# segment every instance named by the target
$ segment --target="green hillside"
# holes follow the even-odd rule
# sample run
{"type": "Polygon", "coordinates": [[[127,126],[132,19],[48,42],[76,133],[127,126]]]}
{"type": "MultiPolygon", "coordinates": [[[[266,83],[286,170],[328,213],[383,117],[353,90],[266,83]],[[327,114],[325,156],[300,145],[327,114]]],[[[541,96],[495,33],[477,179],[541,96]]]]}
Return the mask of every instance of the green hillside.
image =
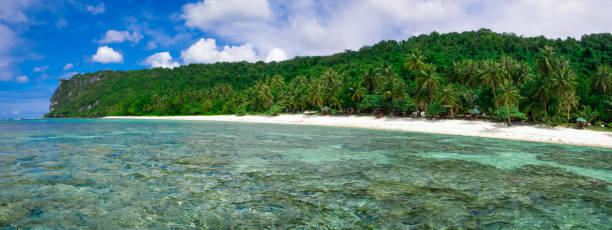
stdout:
{"type": "Polygon", "coordinates": [[[476,108],[488,114],[496,114],[503,118],[509,111],[513,117],[541,121],[564,121],[582,117],[595,121],[612,122],[612,34],[586,34],[579,40],[570,38],[553,40],[542,37],[523,37],[512,34],[501,34],[482,29],[477,31],[458,33],[420,35],[403,41],[383,41],[375,45],[363,47],[357,51],[347,51],[329,56],[317,57],[299,57],[281,62],[193,64],[172,69],[159,68],[129,71],[103,71],[78,75],[66,80],[60,80],[60,85],[52,97],[50,111],[45,117],[95,117],[111,115],[173,115],[265,113],[294,112],[306,110],[320,110],[326,106],[338,111],[356,110],[362,113],[370,112],[375,108],[384,108],[386,112],[423,110],[432,116],[466,114],[476,108]]]}

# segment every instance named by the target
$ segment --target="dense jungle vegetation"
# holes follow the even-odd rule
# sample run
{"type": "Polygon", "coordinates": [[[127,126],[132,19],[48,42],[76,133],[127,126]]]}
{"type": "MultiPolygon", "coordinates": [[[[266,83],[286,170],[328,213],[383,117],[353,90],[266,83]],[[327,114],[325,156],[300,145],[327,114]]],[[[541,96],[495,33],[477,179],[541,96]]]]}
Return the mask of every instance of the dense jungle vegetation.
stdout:
{"type": "Polygon", "coordinates": [[[580,116],[591,122],[612,122],[612,37],[610,33],[585,35],[579,40],[571,38],[554,40],[543,37],[523,37],[512,34],[501,34],[482,29],[477,31],[458,33],[420,35],[403,41],[384,41],[372,46],[365,46],[356,51],[347,51],[329,56],[299,57],[281,62],[193,64],[172,69],[159,68],[129,71],[105,71],[76,75],[70,79],[60,80],[60,85],[53,96],[51,110],[46,117],[95,117],[111,115],[162,115],[231,114],[297,112],[308,110],[331,110],[338,112],[370,113],[377,108],[383,108],[386,113],[405,111],[409,114],[420,110],[429,116],[453,117],[478,112],[509,121],[517,119],[554,123],[572,122],[580,116]]]}

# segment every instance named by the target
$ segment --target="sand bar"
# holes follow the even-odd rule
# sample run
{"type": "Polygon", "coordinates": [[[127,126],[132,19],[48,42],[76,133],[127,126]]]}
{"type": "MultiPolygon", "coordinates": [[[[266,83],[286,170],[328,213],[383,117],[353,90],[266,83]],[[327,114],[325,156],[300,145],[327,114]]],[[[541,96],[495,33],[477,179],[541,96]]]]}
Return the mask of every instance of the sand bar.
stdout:
{"type": "Polygon", "coordinates": [[[244,122],[257,123],[292,124],[363,128],[441,134],[495,138],[550,143],[612,148],[612,132],[605,132],[559,127],[554,128],[541,126],[516,124],[510,127],[505,124],[486,121],[458,120],[430,120],[422,118],[389,118],[377,119],[372,116],[329,116],[307,115],[289,115],[285,114],[277,116],[241,116],[229,115],[207,116],[118,116],[103,117],[107,119],[131,119],[164,120],[214,121],[244,122]]]}

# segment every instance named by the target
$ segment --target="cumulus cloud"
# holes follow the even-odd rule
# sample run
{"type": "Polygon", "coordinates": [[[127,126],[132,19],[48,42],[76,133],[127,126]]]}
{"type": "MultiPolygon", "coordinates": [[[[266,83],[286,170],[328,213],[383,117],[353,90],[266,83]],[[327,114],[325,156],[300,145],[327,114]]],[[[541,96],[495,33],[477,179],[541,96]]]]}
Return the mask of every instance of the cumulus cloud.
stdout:
{"type": "Polygon", "coordinates": [[[105,12],[105,6],[103,2],[100,2],[100,3],[94,6],[95,5],[88,5],[86,6],[86,10],[90,12],[93,16],[94,15],[100,14],[105,12]]]}
{"type": "Polygon", "coordinates": [[[141,64],[141,65],[145,65],[150,67],[153,68],[159,67],[164,68],[174,68],[180,66],[178,62],[173,62],[172,59],[171,55],[167,52],[160,52],[152,55],[146,58],[141,64]]]}
{"type": "Polygon", "coordinates": [[[181,57],[185,64],[198,63],[232,62],[241,61],[247,61],[252,62],[256,60],[256,54],[251,43],[249,43],[238,46],[224,46],[221,51],[217,48],[215,39],[211,38],[207,39],[202,38],[187,49],[181,52],[181,57]]]}
{"type": "Polygon", "coordinates": [[[102,46],[97,48],[97,53],[91,57],[94,62],[104,63],[106,64],[109,63],[119,63],[123,62],[123,56],[118,52],[111,48],[107,46],[102,46]]]}
{"type": "Polygon", "coordinates": [[[33,71],[36,72],[45,72],[49,67],[48,65],[46,66],[35,67],[33,71]]]}
{"type": "Polygon", "coordinates": [[[22,11],[32,4],[32,1],[24,0],[3,0],[0,6],[0,19],[10,23],[23,23],[29,21],[28,15],[22,11]]]}
{"type": "Polygon", "coordinates": [[[265,59],[265,62],[280,61],[282,61],[288,59],[287,56],[287,55],[282,49],[278,48],[273,48],[275,49],[270,50],[268,54],[265,59]]]}
{"type": "Polygon", "coordinates": [[[289,58],[298,55],[325,55],[349,49],[355,49],[387,39],[406,39],[411,36],[436,31],[441,33],[489,28],[497,32],[512,32],[519,35],[530,36],[544,35],[550,38],[564,38],[568,36],[579,38],[582,34],[609,32],[612,25],[609,15],[612,10],[612,0],[543,0],[539,1],[525,0],[492,1],[480,0],[384,0],[294,1],[251,1],[247,4],[234,1],[218,1],[208,0],[183,6],[181,18],[185,21],[185,25],[222,38],[227,41],[240,44],[249,43],[260,53],[267,53],[276,48],[282,49],[289,58]]]}
{"type": "Polygon", "coordinates": [[[203,29],[207,29],[215,27],[218,23],[227,24],[234,24],[238,26],[241,24],[251,22],[257,20],[264,20],[269,18],[271,14],[270,8],[267,0],[251,0],[247,1],[237,0],[225,0],[221,1],[213,0],[207,0],[196,3],[186,4],[183,8],[184,15],[182,16],[188,26],[197,27],[203,29]]]}
{"type": "Polygon", "coordinates": [[[105,36],[100,40],[98,42],[103,44],[116,43],[120,43],[126,41],[130,41],[136,43],[138,43],[143,37],[142,35],[136,32],[122,31],[112,30],[108,30],[105,34],[105,36]]]}
{"type": "Polygon", "coordinates": [[[71,63],[67,63],[63,68],[63,70],[68,70],[74,67],[75,66],[71,63]]]}
{"type": "Polygon", "coordinates": [[[23,76],[19,76],[15,78],[16,81],[21,83],[25,83],[25,82],[29,81],[29,78],[25,75],[21,75],[23,76]]]}

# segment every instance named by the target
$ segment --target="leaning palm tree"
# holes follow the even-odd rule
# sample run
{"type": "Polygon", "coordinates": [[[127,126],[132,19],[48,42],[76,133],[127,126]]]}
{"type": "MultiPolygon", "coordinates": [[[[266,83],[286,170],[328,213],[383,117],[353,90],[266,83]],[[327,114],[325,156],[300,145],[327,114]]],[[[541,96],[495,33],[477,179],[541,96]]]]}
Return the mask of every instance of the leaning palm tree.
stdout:
{"type": "MultiPolygon", "coordinates": [[[[561,58],[563,63],[559,70],[553,75],[551,87],[555,90],[557,97],[561,99],[567,96],[567,94],[575,92],[575,81],[576,75],[572,70],[568,63],[565,59],[561,58]]],[[[562,110],[560,105],[557,112],[559,113],[562,110]]]]}
{"type": "Polygon", "coordinates": [[[576,96],[575,91],[566,91],[562,96],[560,100],[560,107],[564,108],[566,110],[567,120],[568,125],[570,121],[570,113],[572,109],[572,108],[576,108],[578,105],[578,96],[576,96]]]}
{"type": "Polygon", "coordinates": [[[373,91],[377,86],[377,82],[376,80],[378,75],[376,71],[377,70],[372,67],[369,67],[362,76],[368,94],[372,93],[373,91]]]}
{"type": "Polygon", "coordinates": [[[454,108],[457,104],[458,99],[460,94],[456,87],[455,88],[453,84],[449,84],[440,91],[440,96],[439,98],[442,103],[450,107],[450,114],[452,119],[454,119],[454,108]]]}
{"type": "Polygon", "coordinates": [[[421,51],[417,48],[418,49],[413,49],[411,53],[406,55],[406,61],[404,65],[404,69],[412,71],[415,75],[417,75],[422,72],[425,68],[426,67],[425,58],[421,53],[421,51]]]}
{"type": "Polygon", "coordinates": [[[436,71],[434,66],[431,66],[427,65],[424,69],[423,74],[415,79],[420,92],[421,91],[427,90],[429,95],[429,104],[433,104],[433,96],[435,92],[439,86],[441,81],[441,77],[439,75],[436,71]]]}
{"type": "Polygon", "coordinates": [[[607,93],[611,93],[612,91],[612,68],[609,67],[611,66],[604,65],[600,65],[597,69],[596,73],[593,75],[592,79],[594,87],[599,90],[600,93],[605,95],[607,93]]]}
{"type": "Polygon", "coordinates": [[[552,80],[547,76],[549,75],[544,75],[534,84],[536,84],[535,88],[535,92],[533,94],[537,100],[541,102],[544,107],[544,114],[547,116],[548,112],[547,108],[548,104],[553,97],[555,92],[553,90],[551,84],[552,86],[552,80]]]}
{"type": "Polygon", "coordinates": [[[510,106],[512,106],[518,104],[518,100],[520,96],[519,91],[509,80],[505,80],[503,85],[502,83],[499,88],[500,92],[500,95],[495,98],[495,101],[497,105],[504,105],[506,108],[508,122],[508,126],[511,126],[511,121],[510,106]]]}
{"type": "Polygon", "coordinates": [[[319,79],[312,79],[310,87],[308,91],[308,101],[310,105],[318,107],[322,112],[323,110],[324,94],[322,85],[321,84],[319,79]]]}
{"type": "MultiPolygon", "coordinates": [[[[496,86],[500,84],[502,80],[503,71],[500,67],[498,63],[493,60],[489,59],[490,60],[485,60],[483,64],[483,69],[481,73],[480,79],[482,84],[486,86],[490,87],[494,97],[495,98],[497,97],[496,92],[496,86]]],[[[499,108],[498,106],[497,109],[499,108]]]]}
{"type": "Polygon", "coordinates": [[[552,47],[546,45],[543,49],[541,48],[539,53],[536,58],[536,72],[537,72],[541,75],[552,75],[554,71],[555,72],[557,68],[557,64],[556,63],[558,58],[552,47]]]}

